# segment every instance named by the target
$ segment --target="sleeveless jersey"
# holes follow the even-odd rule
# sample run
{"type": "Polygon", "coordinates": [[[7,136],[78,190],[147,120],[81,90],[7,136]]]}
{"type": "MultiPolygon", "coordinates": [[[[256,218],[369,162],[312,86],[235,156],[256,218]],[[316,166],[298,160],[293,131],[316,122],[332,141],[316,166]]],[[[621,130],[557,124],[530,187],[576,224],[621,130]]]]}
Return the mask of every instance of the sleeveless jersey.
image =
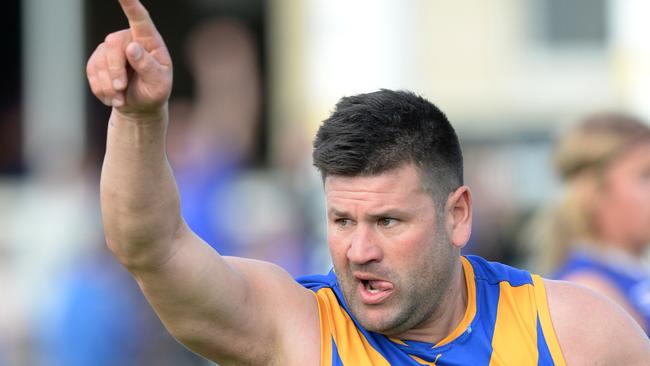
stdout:
{"type": "Polygon", "coordinates": [[[566,262],[558,270],[553,277],[559,279],[564,279],[572,274],[579,273],[593,273],[601,276],[612,284],[617,288],[628,303],[637,313],[643,320],[645,324],[642,325],[650,337],[650,272],[640,264],[627,262],[619,262],[611,256],[609,257],[604,257],[586,250],[575,249],[571,252],[566,262]]]}
{"type": "Polygon", "coordinates": [[[434,365],[438,366],[465,365],[479,366],[498,365],[524,366],[529,365],[566,365],[551,323],[543,281],[539,276],[495,262],[489,262],[477,256],[461,257],[468,293],[468,303],[464,317],[455,330],[437,344],[390,338],[381,334],[365,330],[349,311],[333,270],[328,275],[316,275],[299,278],[298,282],[314,292],[318,304],[321,336],[321,366],[369,366],[400,365],[411,366],[434,365]]]}

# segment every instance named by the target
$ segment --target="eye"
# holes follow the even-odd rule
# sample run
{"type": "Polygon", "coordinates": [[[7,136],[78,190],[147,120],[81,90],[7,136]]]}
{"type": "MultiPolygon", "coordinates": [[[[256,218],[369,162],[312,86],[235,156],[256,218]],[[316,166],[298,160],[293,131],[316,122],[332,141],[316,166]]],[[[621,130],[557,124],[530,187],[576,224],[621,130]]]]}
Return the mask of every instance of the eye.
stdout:
{"type": "Polygon", "coordinates": [[[338,218],[334,220],[334,221],[336,225],[343,228],[348,226],[353,222],[348,218],[338,218]]]}
{"type": "Polygon", "coordinates": [[[395,225],[398,221],[397,219],[388,217],[383,217],[378,220],[378,225],[384,227],[391,227],[395,225]]]}

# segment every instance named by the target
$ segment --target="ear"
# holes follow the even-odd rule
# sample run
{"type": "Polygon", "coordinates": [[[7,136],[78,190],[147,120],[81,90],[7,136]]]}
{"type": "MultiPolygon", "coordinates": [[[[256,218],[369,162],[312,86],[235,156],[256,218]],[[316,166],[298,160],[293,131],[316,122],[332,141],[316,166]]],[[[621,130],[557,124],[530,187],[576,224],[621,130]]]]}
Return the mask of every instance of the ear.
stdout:
{"type": "Polygon", "coordinates": [[[465,246],[469,240],[471,232],[472,220],[472,199],[469,187],[465,186],[461,186],[449,195],[445,207],[445,224],[448,236],[452,244],[459,249],[465,246]]]}

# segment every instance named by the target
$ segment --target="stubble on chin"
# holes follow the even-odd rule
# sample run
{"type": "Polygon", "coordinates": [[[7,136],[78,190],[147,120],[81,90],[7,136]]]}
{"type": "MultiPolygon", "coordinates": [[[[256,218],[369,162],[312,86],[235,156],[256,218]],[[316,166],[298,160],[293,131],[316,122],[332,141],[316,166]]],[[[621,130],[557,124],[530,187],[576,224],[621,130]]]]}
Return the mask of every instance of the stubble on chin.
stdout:
{"type": "MultiPolygon", "coordinates": [[[[347,306],[354,317],[366,330],[387,335],[399,334],[405,326],[407,330],[409,318],[415,307],[414,304],[403,304],[404,301],[400,299],[400,281],[396,279],[394,275],[389,275],[383,270],[380,276],[392,282],[395,287],[395,292],[389,300],[385,303],[374,305],[364,305],[358,297],[357,290],[358,283],[351,274],[343,278],[339,275],[339,285],[342,290],[347,306]]],[[[368,271],[372,273],[377,273],[379,272],[368,271]]]]}
{"type": "Polygon", "coordinates": [[[383,273],[382,277],[392,281],[395,287],[391,298],[385,303],[377,305],[366,305],[360,302],[357,292],[357,282],[351,274],[351,270],[345,278],[339,277],[339,282],[347,304],[353,316],[366,330],[390,336],[397,336],[422,324],[434,317],[445,295],[449,289],[451,277],[446,277],[452,268],[447,268],[437,271],[430,267],[430,271],[426,273],[409,273],[404,277],[415,280],[406,284],[394,274],[383,273]]]}

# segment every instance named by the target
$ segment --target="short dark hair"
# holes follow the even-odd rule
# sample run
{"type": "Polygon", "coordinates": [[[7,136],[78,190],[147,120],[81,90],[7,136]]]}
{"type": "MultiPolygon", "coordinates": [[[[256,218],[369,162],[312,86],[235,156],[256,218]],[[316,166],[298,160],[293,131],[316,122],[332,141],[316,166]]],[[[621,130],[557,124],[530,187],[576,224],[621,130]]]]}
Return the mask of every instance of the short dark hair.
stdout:
{"type": "Polygon", "coordinates": [[[353,176],[375,175],[412,162],[419,170],[426,189],[439,198],[437,204],[444,205],[447,195],[463,184],[463,161],[459,140],[453,128],[444,114],[432,103],[420,96],[408,91],[397,91],[382,89],[375,92],[344,97],[339,101],[330,117],[324,120],[317,133],[314,143],[313,158],[314,164],[324,179],[330,175],[353,176]]]}

